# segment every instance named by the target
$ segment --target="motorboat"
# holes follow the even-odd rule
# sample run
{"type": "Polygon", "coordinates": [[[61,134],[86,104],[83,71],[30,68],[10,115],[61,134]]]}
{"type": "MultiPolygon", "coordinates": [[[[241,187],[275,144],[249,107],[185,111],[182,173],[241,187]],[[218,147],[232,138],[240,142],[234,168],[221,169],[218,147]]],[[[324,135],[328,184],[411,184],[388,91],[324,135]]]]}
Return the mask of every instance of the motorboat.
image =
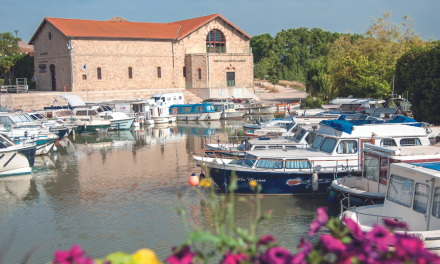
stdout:
{"type": "Polygon", "coordinates": [[[424,145],[422,146],[418,138],[401,138],[398,147],[395,139],[382,140],[380,146],[378,146],[366,143],[361,151],[363,152],[362,173],[362,177],[350,177],[350,175],[333,180],[330,187],[331,191],[329,195],[329,201],[332,202],[349,197],[350,204],[358,206],[369,204],[383,203],[387,187],[388,179],[391,177],[389,165],[394,163],[423,162],[431,162],[440,161],[440,151],[438,148],[424,145]]]}
{"type": "Polygon", "coordinates": [[[424,129],[412,123],[405,124],[401,123],[391,123],[364,125],[357,126],[345,120],[329,120],[321,122],[312,144],[309,148],[288,150],[278,150],[246,151],[246,158],[224,157],[219,157],[212,155],[208,155],[204,152],[193,156],[196,162],[213,180],[222,190],[226,190],[233,173],[238,176],[238,186],[237,193],[252,193],[247,182],[254,180],[262,184],[262,193],[268,194],[293,195],[311,195],[315,193],[326,193],[327,189],[335,178],[349,175],[362,175],[362,152],[358,150],[362,148],[366,142],[374,145],[378,145],[393,138],[396,142],[403,142],[402,139],[412,139],[412,142],[428,146],[430,142],[424,129]]]}
{"type": "Polygon", "coordinates": [[[169,111],[169,106],[159,105],[152,105],[150,109],[150,113],[151,119],[152,119],[154,124],[162,124],[171,123],[175,121],[177,121],[177,110],[170,114],[169,111]]]}
{"type": "Polygon", "coordinates": [[[12,141],[18,144],[36,144],[36,155],[45,155],[49,153],[52,149],[56,149],[55,144],[59,139],[58,135],[55,134],[46,129],[32,128],[13,128],[7,124],[5,125],[0,125],[0,133],[8,137],[12,141]]]}
{"type": "Polygon", "coordinates": [[[75,132],[81,134],[102,133],[106,133],[111,125],[111,121],[107,119],[96,116],[96,111],[90,111],[90,116],[87,109],[82,111],[77,112],[77,115],[74,115],[73,111],[69,109],[61,109],[49,111],[46,113],[50,116],[58,119],[62,119],[66,122],[70,124],[75,124],[77,127],[75,132]]]}
{"type": "Polygon", "coordinates": [[[235,106],[234,103],[230,102],[211,102],[210,104],[214,107],[217,112],[221,112],[221,119],[240,119],[243,117],[243,113],[235,110],[235,106]]]}
{"type": "Polygon", "coordinates": [[[129,117],[124,113],[120,112],[110,111],[102,106],[96,105],[91,106],[79,106],[73,109],[73,114],[76,116],[93,116],[102,118],[111,121],[111,126],[110,124],[109,130],[125,130],[130,129],[135,119],[134,117],[129,117]]]}
{"type": "Polygon", "coordinates": [[[112,106],[113,106],[112,111],[121,112],[130,117],[136,118],[133,124],[134,125],[138,123],[149,125],[154,124],[154,119],[152,118],[150,108],[152,103],[151,99],[147,100],[143,99],[129,99],[125,100],[119,100],[105,101],[100,104],[102,106],[106,104],[112,106]]]}
{"type": "Polygon", "coordinates": [[[33,120],[41,122],[40,125],[42,128],[46,128],[50,130],[52,132],[58,135],[60,140],[62,139],[64,135],[68,135],[72,133],[76,128],[77,126],[74,124],[70,124],[61,119],[51,120],[49,119],[41,113],[37,112],[30,112],[29,115],[33,120]],[[63,131],[66,130],[68,131],[63,131]]]}
{"type": "Polygon", "coordinates": [[[293,118],[275,118],[277,119],[272,119],[268,121],[261,123],[258,119],[256,120],[255,121],[256,124],[244,124],[243,127],[246,131],[254,131],[258,129],[265,128],[275,127],[280,128],[285,128],[289,126],[293,120],[293,118]]]}
{"type": "Polygon", "coordinates": [[[35,158],[36,149],[36,145],[32,143],[27,142],[23,142],[19,144],[15,143],[6,136],[0,133],[0,176],[13,175],[31,173],[35,158]]]}
{"type": "Polygon", "coordinates": [[[276,110],[276,106],[274,105],[268,105],[260,103],[254,99],[250,98],[235,98],[231,100],[233,101],[235,105],[235,109],[249,115],[256,114],[271,114],[275,112],[276,110]]]}
{"type": "MultiPolygon", "coordinates": [[[[376,224],[384,225],[384,219],[389,219],[398,224],[405,224],[408,230],[401,229],[397,229],[396,233],[401,233],[405,232],[409,235],[418,238],[423,241],[425,248],[439,255],[440,253],[440,155],[433,152],[437,151],[424,149],[420,154],[415,153],[406,160],[399,163],[393,163],[389,164],[388,184],[386,189],[384,203],[357,207],[344,204],[344,198],[341,202],[341,213],[340,218],[346,217],[351,219],[358,223],[362,231],[367,232],[373,229],[376,224]],[[429,160],[423,161],[426,156],[429,160]],[[424,155],[426,151],[428,155],[424,155]]],[[[434,149],[437,147],[430,147],[429,148],[434,149]]]]}
{"type": "Polygon", "coordinates": [[[177,116],[177,120],[186,121],[199,121],[220,120],[221,112],[217,112],[214,107],[207,103],[203,103],[201,104],[193,104],[171,105],[169,108],[169,115],[174,114],[177,116]]]}
{"type": "Polygon", "coordinates": [[[300,126],[297,132],[294,136],[290,138],[286,137],[280,138],[263,137],[257,138],[246,138],[242,144],[239,144],[231,142],[221,142],[217,139],[216,143],[211,137],[205,137],[205,145],[206,149],[216,151],[222,156],[230,156],[245,157],[245,151],[260,150],[281,149],[286,150],[300,148],[306,148],[310,146],[316,136],[315,126],[300,126]],[[209,139],[214,142],[215,143],[210,142],[209,139]]]}

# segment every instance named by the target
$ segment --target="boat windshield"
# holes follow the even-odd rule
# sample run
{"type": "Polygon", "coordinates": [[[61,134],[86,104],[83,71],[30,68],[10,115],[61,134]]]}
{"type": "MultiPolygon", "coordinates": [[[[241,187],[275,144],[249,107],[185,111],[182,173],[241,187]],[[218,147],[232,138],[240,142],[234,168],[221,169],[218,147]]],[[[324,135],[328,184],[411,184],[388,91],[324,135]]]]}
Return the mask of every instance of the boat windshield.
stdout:
{"type": "Polygon", "coordinates": [[[364,174],[363,172],[364,177],[377,181],[379,177],[379,159],[370,155],[366,154],[364,160],[364,174]]]}
{"type": "Polygon", "coordinates": [[[337,141],[336,139],[327,137],[328,138],[325,138],[320,148],[320,150],[326,152],[331,153],[333,150],[335,146],[337,141]]]}
{"type": "Polygon", "coordinates": [[[251,155],[248,154],[246,157],[245,162],[244,160],[244,164],[245,164],[252,167],[256,161],[258,159],[255,156],[251,155]]]}
{"type": "Polygon", "coordinates": [[[308,144],[311,145],[313,144],[314,140],[316,137],[316,133],[314,132],[310,132],[306,137],[306,139],[305,139],[308,144]]]}
{"type": "Polygon", "coordinates": [[[96,109],[99,113],[104,112],[104,110],[100,107],[96,109]]]}
{"type": "Polygon", "coordinates": [[[313,141],[312,148],[317,149],[320,145],[323,139],[323,137],[321,136],[316,136],[315,140],[313,141]]]}
{"type": "Polygon", "coordinates": [[[306,134],[306,130],[305,129],[301,129],[299,133],[297,135],[295,139],[297,142],[301,141],[302,139],[305,135],[306,134]]]}
{"type": "Polygon", "coordinates": [[[31,122],[35,121],[27,114],[20,116],[23,117],[28,121],[31,122]]]}
{"type": "Polygon", "coordinates": [[[15,122],[16,123],[22,123],[23,121],[17,116],[11,116],[11,117],[15,122]]]}
{"type": "Polygon", "coordinates": [[[292,133],[293,132],[293,133],[296,132],[297,129],[295,129],[295,131],[290,131],[296,124],[294,121],[288,125],[286,129],[287,129],[287,131],[292,133]]]}

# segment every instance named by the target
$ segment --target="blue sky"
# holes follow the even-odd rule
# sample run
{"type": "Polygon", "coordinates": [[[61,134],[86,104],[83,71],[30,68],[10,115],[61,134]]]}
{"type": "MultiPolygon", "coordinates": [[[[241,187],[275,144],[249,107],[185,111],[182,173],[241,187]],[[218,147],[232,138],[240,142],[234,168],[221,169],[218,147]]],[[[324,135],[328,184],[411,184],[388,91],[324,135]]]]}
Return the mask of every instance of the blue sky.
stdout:
{"type": "Polygon", "coordinates": [[[426,39],[432,37],[438,40],[440,36],[440,0],[434,0],[306,0],[219,0],[215,1],[197,0],[105,0],[3,0],[0,21],[0,32],[19,30],[18,34],[24,41],[28,41],[44,17],[53,17],[100,20],[107,20],[117,15],[130,21],[141,22],[169,22],[217,13],[221,14],[233,23],[252,36],[267,33],[274,35],[282,29],[305,27],[311,28],[316,27],[329,31],[362,33],[371,22],[370,16],[378,18],[385,10],[392,10],[392,22],[400,22],[403,15],[410,15],[415,21],[415,30],[420,32],[422,38],[426,39]]]}

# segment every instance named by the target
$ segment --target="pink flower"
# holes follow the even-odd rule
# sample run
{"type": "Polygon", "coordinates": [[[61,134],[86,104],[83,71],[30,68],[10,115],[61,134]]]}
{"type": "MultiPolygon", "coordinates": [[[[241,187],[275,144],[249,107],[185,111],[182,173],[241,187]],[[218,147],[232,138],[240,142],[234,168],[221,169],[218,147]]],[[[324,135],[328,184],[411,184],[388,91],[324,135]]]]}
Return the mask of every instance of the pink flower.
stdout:
{"type": "Polygon", "coordinates": [[[350,218],[345,218],[344,216],[343,220],[344,222],[350,230],[353,235],[359,240],[362,240],[363,238],[363,232],[360,227],[355,221],[350,218]]]}
{"type": "Polygon", "coordinates": [[[272,247],[265,253],[259,258],[261,264],[290,264],[291,260],[292,260],[292,256],[288,250],[281,247],[272,247]]]}
{"type": "Polygon", "coordinates": [[[312,244],[303,237],[302,236],[301,241],[298,247],[301,248],[303,248],[304,249],[294,256],[291,262],[291,264],[306,264],[306,259],[309,253],[311,252],[312,248],[312,244]]]}
{"type": "Polygon", "coordinates": [[[384,252],[388,252],[388,248],[390,245],[394,245],[396,240],[393,234],[392,234],[384,227],[376,224],[372,230],[365,234],[366,239],[370,240],[371,242],[376,244],[376,246],[380,251],[384,252]]]}
{"type": "Polygon", "coordinates": [[[89,257],[84,256],[85,252],[86,251],[83,251],[79,245],[75,244],[76,245],[73,245],[71,249],[66,251],[61,250],[57,250],[54,255],[55,255],[55,259],[53,263],[56,264],[91,264],[95,262],[89,257]]]}
{"type": "Polygon", "coordinates": [[[222,264],[239,264],[243,262],[241,261],[249,261],[249,257],[244,253],[232,254],[231,252],[227,252],[224,257],[221,263],[222,264]]]}
{"type": "Polygon", "coordinates": [[[275,238],[271,235],[266,235],[262,237],[261,237],[259,241],[257,242],[257,246],[264,245],[270,245],[268,244],[273,243],[275,242],[275,238]]]}
{"type": "Polygon", "coordinates": [[[335,238],[331,235],[321,235],[320,237],[323,245],[329,252],[337,254],[340,253],[344,252],[347,248],[347,246],[345,245],[339,240],[335,238]]]}
{"type": "Polygon", "coordinates": [[[173,247],[173,250],[172,250],[174,254],[168,257],[165,261],[166,262],[172,264],[191,264],[193,257],[198,254],[194,252],[191,252],[189,245],[185,246],[177,252],[175,252],[176,248],[177,247],[173,247]]]}
{"type": "Polygon", "coordinates": [[[315,221],[310,224],[310,227],[309,236],[313,236],[319,229],[327,223],[328,217],[326,210],[327,212],[327,207],[321,207],[317,209],[317,214],[318,212],[317,218],[315,221]]]}
{"type": "Polygon", "coordinates": [[[397,228],[405,228],[407,227],[405,222],[400,222],[396,219],[385,218],[384,221],[385,226],[386,226],[392,230],[396,229],[397,228]]]}

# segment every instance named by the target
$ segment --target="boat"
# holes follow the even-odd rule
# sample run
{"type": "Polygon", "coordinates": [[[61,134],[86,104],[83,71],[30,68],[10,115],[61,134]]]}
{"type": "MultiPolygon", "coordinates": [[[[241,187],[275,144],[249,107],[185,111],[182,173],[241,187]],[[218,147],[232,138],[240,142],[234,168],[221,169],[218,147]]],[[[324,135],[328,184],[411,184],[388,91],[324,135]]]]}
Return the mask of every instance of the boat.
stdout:
{"type": "Polygon", "coordinates": [[[218,140],[214,143],[212,143],[212,138],[205,137],[205,145],[206,149],[218,152],[221,156],[230,156],[245,157],[245,151],[260,150],[280,149],[289,150],[287,149],[305,148],[309,147],[313,142],[313,141],[316,136],[316,127],[312,126],[300,126],[296,134],[292,138],[287,137],[279,138],[264,137],[256,138],[246,138],[242,144],[239,144],[231,142],[221,142],[218,140]],[[209,138],[211,142],[208,140],[209,138]]]}
{"type": "Polygon", "coordinates": [[[213,106],[207,103],[202,103],[200,104],[181,104],[171,105],[169,108],[169,115],[173,114],[177,116],[177,120],[186,121],[199,121],[220,120],[221,112],[216,112],[213,106]]]}
{"type": "Polygon", "coordinates": [[[390,171],[386,190],[384,203],[357,207],[356,206],[344,205],[344,198],[341,202],[341,211],[340,218],[349,218],[358,223],[362,231],[367,232],[373,229],[376,224],[384,225],[384,219],[390,219],[396,223],[406,225],[409,230],[397,229],[396,233],[401,233],[405,232],[409,235],[418,238],[423,241],[425,248],[437,254],[440,254],[440,161],[440,154],[434,154],[434,150],[429,152],[429,159],[433,159],[437,156],[437,161],[423,161],[423,154],[409,156],[407,160],[400,163],[392,163],[388,166],[390,171]]]}
{"type": "Polygon", "coordinates": [[[235,105],[231,102],[212,102],[209,104],[214,107],[217,112],[221,112],[221,119],[240,119],[243,117],[243,113],[235,110],[235,105]]]}
{"type": "Polygon", "coordinates": [[[267,105],[260,103],[259,102],[252,98],[236,98],[232,99],[235,105],[235,109],[249,115],[256,114],[271,114],[275,112],[276,110],[276,106],[274,105],[267,105]]]}
{"type": "Polygon", "coordinates": [[[13,175],[31,173],[35,158],[36,149],[36,145],[32,143],[24,142],[18,144],[9,139],[6,135],[0,134],[0,176],[13,175]]]}
{"type": "Polygon", "coordinates": [[[315,193],[326,193],[330,184],[335,178],[348,175],[362,175],[362,152],[358,150],[366,143],[370,143],[374,145],[380,145],[382,141],[393,139],[398,143],[403,139],[419,138],[415,142],[419,142],[423,145],[430,145],[424,129],[413,124],[389,123],[356,126],[347,121],[341,120],[321,121],[321,123],[311,147],[303,149],[281,150],[246,151],[246,158],[224,157],[218,157],[202,152],[192,156],[196,162],[213,180],[222,190],[226,190],[233,172],[238,176],[238,186],[237,193],[249,194],[253,191],[249,189],[248,182],[254,180],[262,184],[262,193],[266,194],[287,195],[311,195],[315,193]]]}
{"type": "Polygon", "coordinates": [[[169,112],[169,107],[168,106],[152,105],[150,110],[151,116],[152,121],[153,119],[154,124],[162,124],[171,123],[177,120],[176,116],[177,112],[176,111],[171,114],[169,112]]]}
{"type": "Polygon", "coordinates": [[[112,111],[124,113],[127,117],[133,117],[136,121],[132,124],[135,125],[139,123],[149,125],[154,124],[154,120],[152,119],[150,109],[150,105],[152,104],[152,100],[138,99],[129,99],[125,100],[117,100],[105,101],[100,104],[102,106],[106,104],[113,107],[112,111]]]}
{"type": "Polygon", "coordinates": [[[130,129],[135,119],[134,117],[129,117],[124,113],[120,112],[116,112],[112,110],[111,111],[99,105],[95,105],[91,106],[79,106],[73,109],[72,113],[76,116],[92,116],[105,119],[111,122],[109,130],[125,130],[130,129]]]}
{"type": "Polygon", "coordinates": [[[293,118],[275,118],[277,119],[272,119],[268,121],[262,123],[258,120],[259,119],[255,120],[255,124],[247,124],[243,125],[243,128],[247,131],[254,131],[258,129],[265,128],[274,127],[278,127],[285,128],[289,126],[293,120],[293,118]]]}
{"type": "Polygon", "coordinates": [[[69,124],[64,121],[64,120],[60,119],[54,120],[50,120],[45,116],[41,113],[37,112],[32,112],[28,113],[30,117],[36,121],[42,122],[39,125],[43,128],[47,128],[52,132],[58,135],[60,140],[65,136],[63,135],[68,135],[72,133],[76,128],[77,126],[74,124],[69,124]]]}

